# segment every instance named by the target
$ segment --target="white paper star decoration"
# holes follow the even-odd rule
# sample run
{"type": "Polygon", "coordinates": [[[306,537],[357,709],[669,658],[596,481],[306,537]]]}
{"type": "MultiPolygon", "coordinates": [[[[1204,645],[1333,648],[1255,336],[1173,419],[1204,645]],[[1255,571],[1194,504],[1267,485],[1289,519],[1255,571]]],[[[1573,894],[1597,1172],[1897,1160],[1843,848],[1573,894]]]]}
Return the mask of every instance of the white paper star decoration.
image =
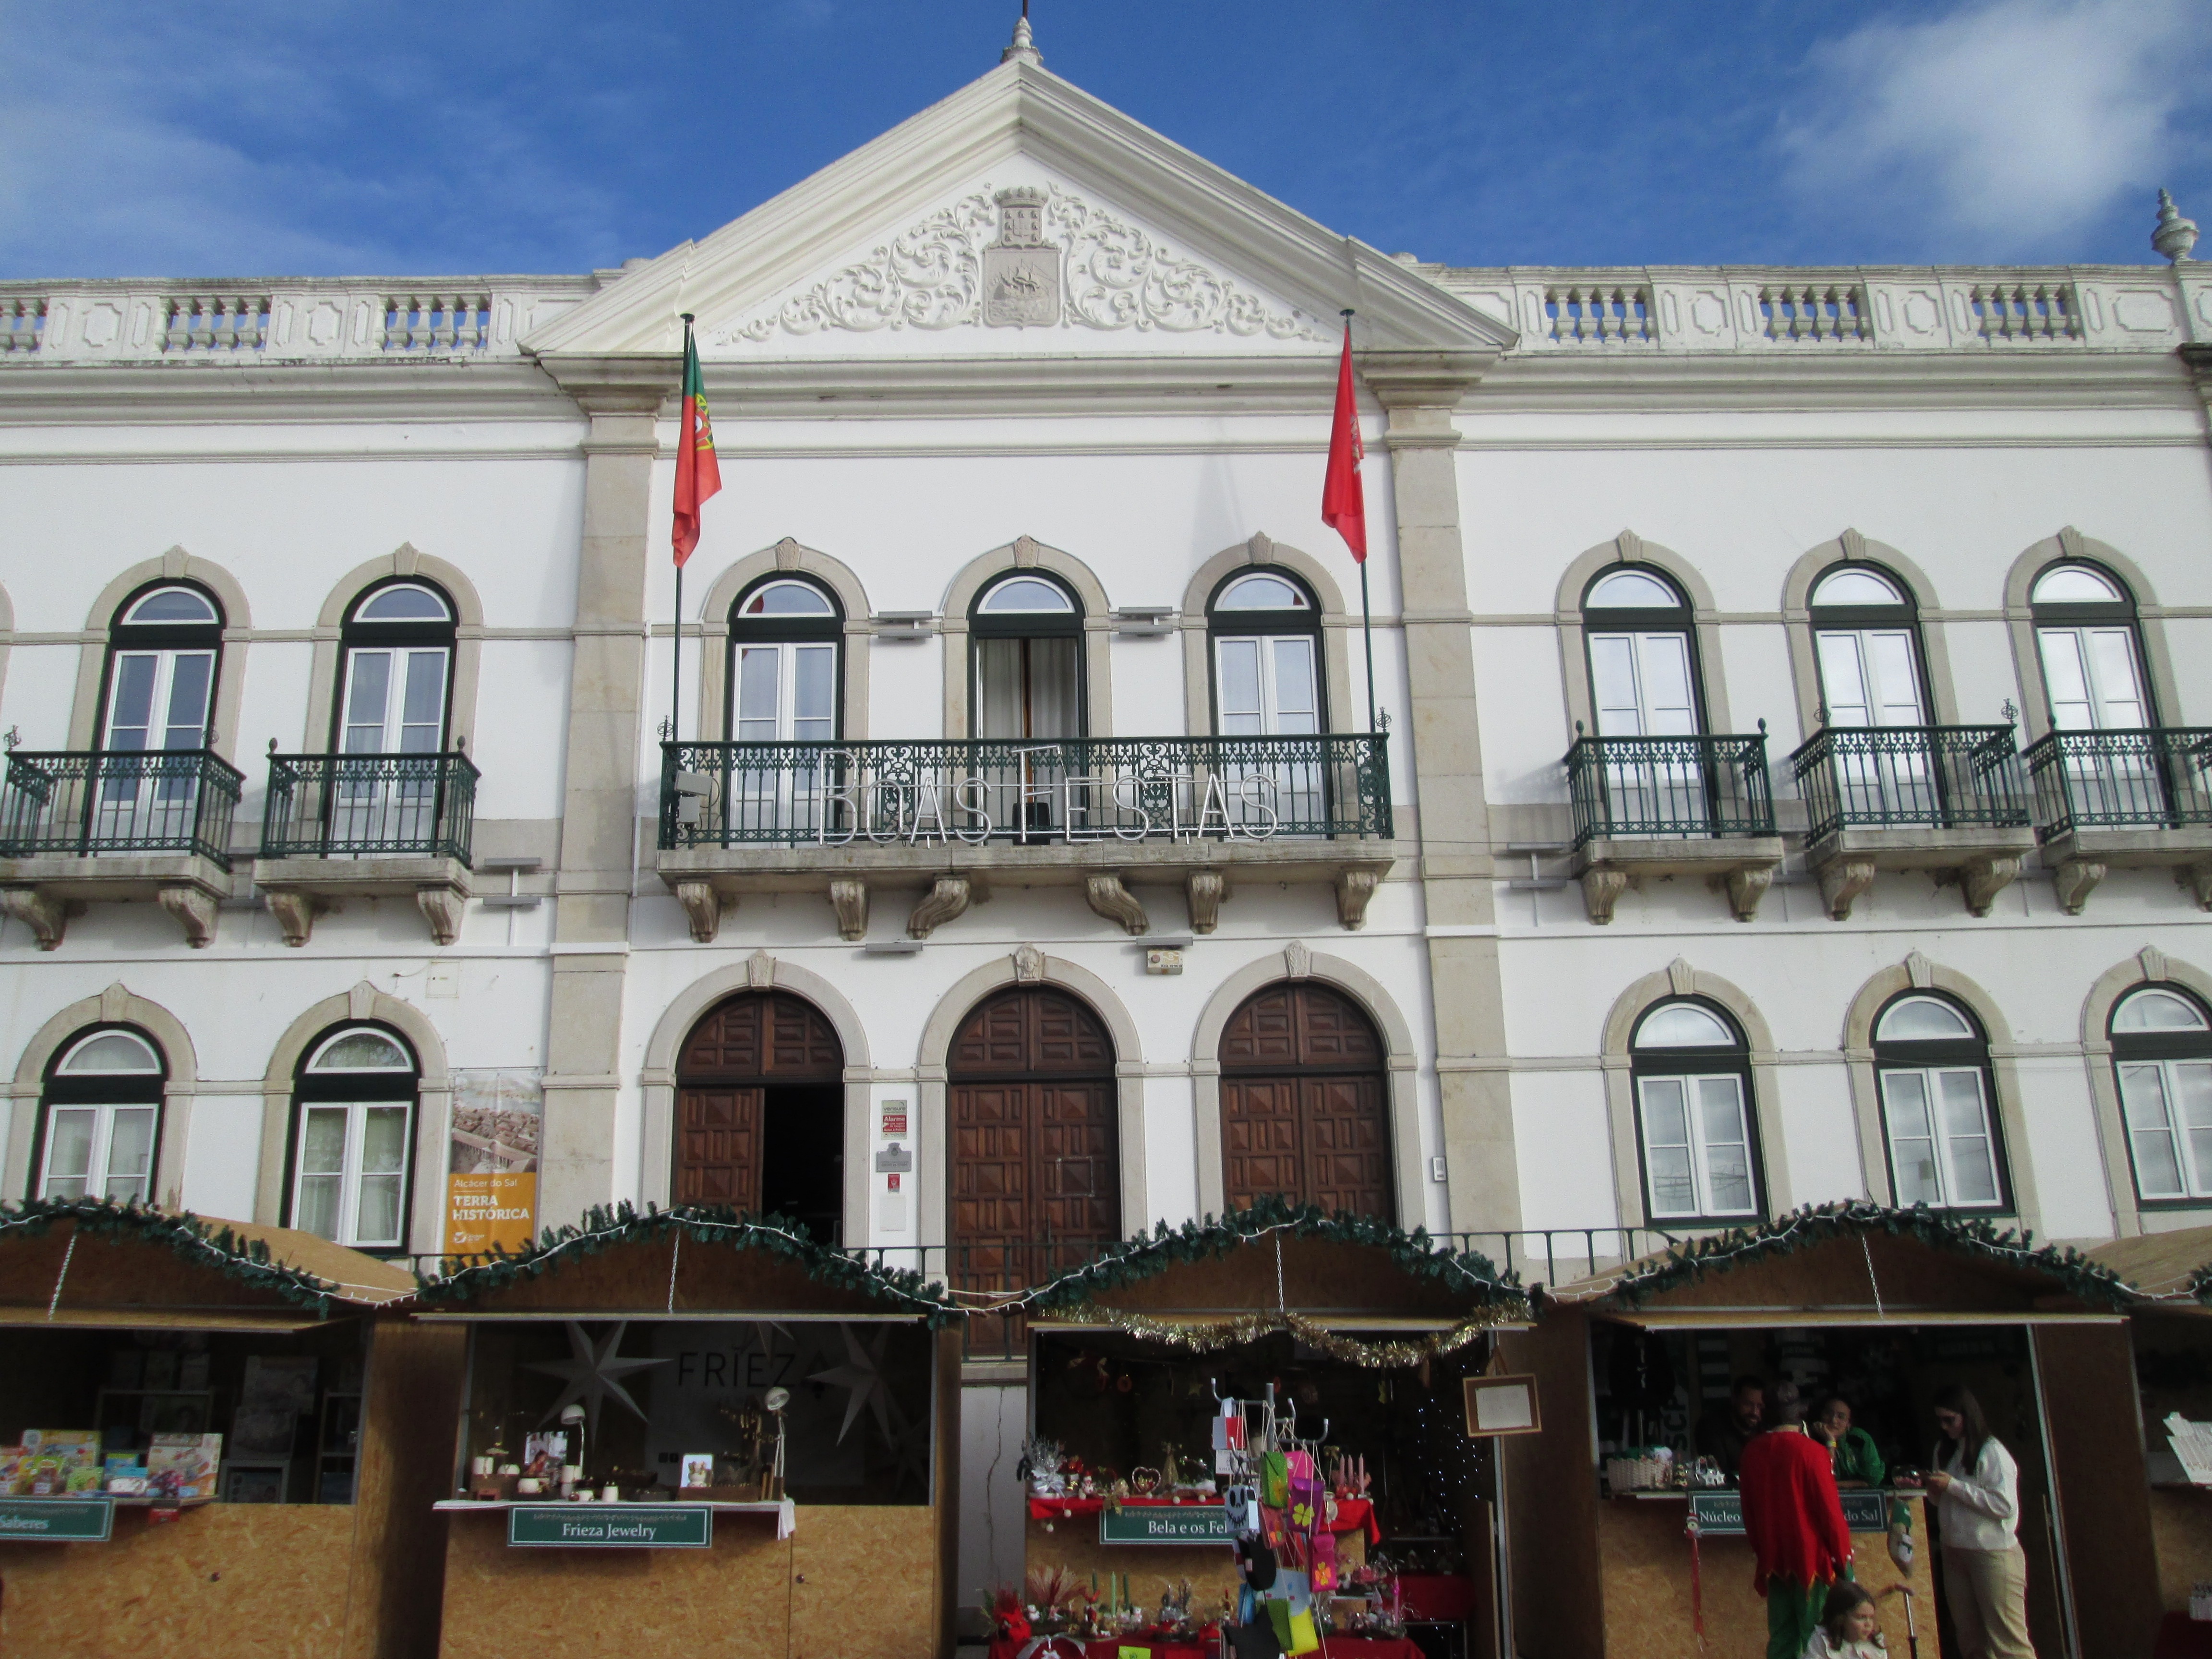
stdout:
{"type": "Polygon", "coordinates": [[[642,1421],[647,1416],[619,1380],[630,1373],[672,1362],[665,1358],[617,1358],[627,1322],[617,1322],[595,1347],[580,1323],[572,1321],[565,1323],[572,1356],[566,1361],[532,1363],[525,1368],[562,1379],[563,1391],[540,1422],[554,1421],[562,1408],[573,1402],[582,1402],[588,1414],[588,1431],[596,1443],[602,1403],[611,1395],[642,1421]]]}
{"type": "Polygon", "coordinates": [[[838,1328],[848,1353],[847,1364],[811,1374],[809,1381],[822,1381],[849,1390],[847,1408],[836,1443],[841,1444],[864,1407],[871,1407],[887,1441],[892,1438],[890,1419],[890,1401],[880,1367],[890,1327],[882,1327],[870,1348],[864,1350],[849,1325],[841,1323],[838,1328]]]}

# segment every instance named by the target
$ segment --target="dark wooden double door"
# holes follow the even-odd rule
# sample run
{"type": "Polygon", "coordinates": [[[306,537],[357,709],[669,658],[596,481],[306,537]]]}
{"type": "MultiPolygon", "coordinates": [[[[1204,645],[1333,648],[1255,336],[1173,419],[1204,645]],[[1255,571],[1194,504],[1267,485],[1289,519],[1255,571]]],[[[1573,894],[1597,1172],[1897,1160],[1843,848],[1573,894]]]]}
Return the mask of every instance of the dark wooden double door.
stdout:
{"type": "Polygon", "coordinates": [[[993,995],[973,1010],[953,1040],[948,1066],[951,1147],[951,1237],[957,1281],[972,1288],[1008,1287],[1037,1281],[1054,1267],[1083,1260],[1095,1246],[1121,1237],[1114,1046],[1095,1012],[1073,997],[1047,988],[1018,988],[993,995]]]}
{"type": "Polygon", "coordinates": [[[843,1054],[838,1036],[821,1012],[800,998],[780,993],[748,993],[718,1004],[696,1025],[680,1053],[678,1071],[678,1120],[672,1189],[677,1204],[727,1206],[748,1214],[775,1207],[797,1215],[822,1235],[825,1224],[834,1231],[842,1186],[843,1054]]]}
{"type": "Polygon", "coordinates": [[[1267,987],[1239,1006],[1224,1030],[1220,1049],[1224,1200],[1231,1207],[1248,1207],[1261,1195],[1278,1194],[1290,1202],[1395,1220],[1382,1045],[1370,1020],[1350,999],[1324,985],[1301,981],[1267,987]]]}

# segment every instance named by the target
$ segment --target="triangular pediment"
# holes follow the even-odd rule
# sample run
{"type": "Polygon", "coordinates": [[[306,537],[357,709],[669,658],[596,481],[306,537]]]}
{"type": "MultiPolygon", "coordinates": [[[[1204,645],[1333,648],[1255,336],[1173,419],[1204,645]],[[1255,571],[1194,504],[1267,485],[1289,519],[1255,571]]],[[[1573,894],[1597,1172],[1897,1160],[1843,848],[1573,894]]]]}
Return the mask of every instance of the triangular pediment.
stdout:
{"type": "Polygon", "coordinates": [[[828,357],[1186,354],[1206,357],[1276,353],[1310,357],[1334,346],[1340,308],[1355,307],[1362,350],[1492,354],[1513,342],[1511,330],[1371,248],[1330,232],[1035,64],[1016,60],[1000,68],[706,238],[680,246],[620,279],[524,342],[547,360],[623,357],[679,350],[682,313],[694,313],[702,358],[735,362],[828,357]]]}

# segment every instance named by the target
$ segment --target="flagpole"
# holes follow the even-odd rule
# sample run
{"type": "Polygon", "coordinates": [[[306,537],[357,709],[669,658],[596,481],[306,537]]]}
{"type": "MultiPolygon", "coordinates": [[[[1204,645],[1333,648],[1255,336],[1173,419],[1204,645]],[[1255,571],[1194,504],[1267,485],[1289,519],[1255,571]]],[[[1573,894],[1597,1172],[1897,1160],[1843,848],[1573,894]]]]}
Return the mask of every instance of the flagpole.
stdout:
{"type": "MultiPolygon", "coordinates": [[[[674,630],[672,638],[672,706],[669,720],[670,738],[672,744],[680,738],[682,606],[684,562],[679,560],[676,564],[674,630]]],[[[685,330],[684,362],[688,366],[691,347],[693,313],[681,313],[685,330]]],[[[679,414],[679,443],[686,438],[683,421],[679,414]]]]}
{"type": "MultiPolygon", "coordinates": [[[[1364,551],[1358,562],[1360,573],[1363,617],[1363,643],[1365,672],[1370,735],[1376,732],[1376,718],[1371,623],[1367,558],[1364,551]]],[[[1347,325],[1356,312],[1348,307],[1340,313],[1347,325]]]]}

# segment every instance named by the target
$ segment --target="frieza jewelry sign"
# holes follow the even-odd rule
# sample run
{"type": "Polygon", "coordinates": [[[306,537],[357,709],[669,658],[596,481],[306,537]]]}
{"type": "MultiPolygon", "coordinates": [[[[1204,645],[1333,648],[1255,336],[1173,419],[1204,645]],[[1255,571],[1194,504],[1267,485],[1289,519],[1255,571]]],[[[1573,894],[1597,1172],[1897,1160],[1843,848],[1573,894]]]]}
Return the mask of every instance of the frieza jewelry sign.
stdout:
{"type": "Polygon", "coordinates": [[[542,1121],[542,1091],[538,1072],[517,1070],[464,1070],[453,1073],[446,1254],[469,1256],[524,1249],[532,1243],[542,1121]]]}
{"type": "Polygon", "coordinates": [[[705,1504],[651,1505],[561,1504],[535,1506],[518,1505],[508,1510],[508,1542],[511,1547],[567,1547],[710,1548],[713,1536],[713,1510],[705,1504]]]}
{"type": "Polygon", "coordinates": [[[1232,1544],[1235,1540],[1224,1504],[1195,1505],[1109,1507],[1100,1512],[1100,1541],[1102,1545],[1135,1544],[1182,1545],[1194,1544],[1232,1544]]]}

